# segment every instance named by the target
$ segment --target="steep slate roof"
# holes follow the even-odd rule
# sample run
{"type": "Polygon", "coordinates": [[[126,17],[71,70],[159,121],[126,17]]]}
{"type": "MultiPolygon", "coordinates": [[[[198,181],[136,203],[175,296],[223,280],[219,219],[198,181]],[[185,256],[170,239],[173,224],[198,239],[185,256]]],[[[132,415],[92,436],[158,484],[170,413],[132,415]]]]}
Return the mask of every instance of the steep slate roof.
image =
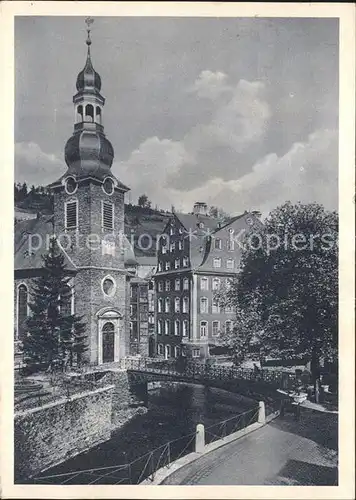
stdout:
{"type": "MultiPolygon", "coordinates": [[[[42,216],[35,219],[26,220],[16,223],[14,231],[14,271],[39,269],[43,267],[43,262],[42,257],[47,251],[47,244],[49,236],[53,233],[53,215],[48,216],[42,216]],[[35,247],[32,253],[29,253],[30,247],[30,237],[32,234],[32,243],[35,247]],[[39,242],[42,245],[39,247],[39,242]]],[[[137,260],[132,247],[126,236],[123,243],[124,249],[124,257],[125,265],[132,266],[137,266],[137,260]]],[[[64,258],[64,262],[66,269],[74,271],[76,267],[62,248],[64,258]]]]}
{"type": "MultiPolygon", "coordinates": [[[[53,216],[42,216],[35,219],[26,220],[18,223],[15,225],[14,236],[14,249],[15,253],[14,258],[14,270],[20,270],[39,269],[43,267],[43,262],[42,257],[47,251],[48,238],[53,232],[53,216]],[[30,247],[31,243],[36,247],[30,252],[31,248],[30,247]],[[30,237],[31,235],[32,243],[30,237]]],[[[65,265],[67,269],[74,271],[75,267],[64,251],[65,265]]]]}

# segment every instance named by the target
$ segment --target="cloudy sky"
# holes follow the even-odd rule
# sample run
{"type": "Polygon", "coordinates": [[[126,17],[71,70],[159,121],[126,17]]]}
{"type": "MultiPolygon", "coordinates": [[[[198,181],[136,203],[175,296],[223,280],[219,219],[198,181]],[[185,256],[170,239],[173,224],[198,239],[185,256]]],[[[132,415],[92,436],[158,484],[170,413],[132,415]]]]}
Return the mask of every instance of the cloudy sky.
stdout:
{"type": "MultiPolygon", "coordinates": [[[[102,94],[107,98],[103,116],[106,135],[114,145],[115,157],[112,171],[122,182],[132,188],[127,200],[135,202],[139,194],[146,193],[156,206],[189,211],[197,200],[220,206],[232,214],[251,209],[260,209],[264,214],[285,201],[319,202],[329,209],[337,208],[338,132],[338,25],[337,19],[229,18],[178,18],[102,17],[95,19],[92,29],[92,58],[94,67],[102,76],[102,94]]],[[[74,112],[72,102],[77,74],[84,66],[86,54],[84,17],[19,17],[15,24],[15,54],[16,76],[15,101],[15,181],[43,185],[56,179],[65,171],[64,146],[73,131],[74,112]]]]}

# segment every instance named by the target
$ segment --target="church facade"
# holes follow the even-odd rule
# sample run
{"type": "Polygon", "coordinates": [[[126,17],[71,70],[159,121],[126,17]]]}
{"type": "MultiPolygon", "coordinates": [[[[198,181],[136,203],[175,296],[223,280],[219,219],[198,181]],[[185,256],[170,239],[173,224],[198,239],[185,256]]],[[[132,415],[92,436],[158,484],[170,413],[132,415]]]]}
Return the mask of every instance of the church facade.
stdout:
{"type": "Polygon", "coordinates": [[[71,310],[83,318],[87,328],[88,360],[92,365],[116,361],[129,354],[129,289],[131,277],[135,276],[137,264],[133,250],[124,233],[124,195],[129,189],[112,174],[111,170],[114,154],[112,145],[105,135],[103,121],[105,100],[101,93],[101,77],[93,68],[90,50],[91,43],[90,32],[88,28],[87,45],[87,56],[84,68],[78,75],[76,83],[76,93],[73,98],[76,119],[72,136],[68,140],[65,147],[66,172],[49,186],[54,196],[53,216],[39,216],[35,219],[21,221],[15,225],[15,345],[19,345],[26,332],[26,319],[29,313],[28,303],[30,299],[32,279],[41,274],[42,262],[41,255],[45,254],[50,236],[55,235],[65,258],[66,267],[71,278],[72,290],[71,310]]]}

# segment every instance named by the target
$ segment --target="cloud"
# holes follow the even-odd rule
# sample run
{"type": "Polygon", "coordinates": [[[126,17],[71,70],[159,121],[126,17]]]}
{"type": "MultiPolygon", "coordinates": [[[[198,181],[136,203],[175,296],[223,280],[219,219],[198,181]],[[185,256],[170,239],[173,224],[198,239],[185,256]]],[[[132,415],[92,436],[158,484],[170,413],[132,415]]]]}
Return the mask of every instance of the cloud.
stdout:
{"type": "Polygon", "coordinates": [[[265,216],[274,208],[288,200],[295,202],[317,202],[322,204],[328,209],[332,210],[337,209],[338,203],[338,131],[325,129],[316,131],[304,142],[295,143],[286,154],[279,156],[274,153],[267,155],[253,166],[252,171],[235,180],[225,181],[218,177],[207,182],[203,188],[189,193],[192,197],[196,195],[212,204],[221,206],[232,213],[238,213],[251,209],[259,209],[265,216]]]}
{"type": "MultiPolygon", "coordinates": [[[[139,189],[147,192],[157,186],[157,178],[166,191],[187,191],[201,187],[211,179],[215,179],[217,170],[223,180],[236,179],[236,175],[242,175],[250,169],[251,165],[251,146],[263,139],[271,114],[270,107],[264,97],[264,86],[263,82],[240,80],[234,84],[228,82],[228,77],[225,73],[203,70],[188,91],[198,99],[208,100],[210,104],[210,112],[205,120],[190,127],[180,140],[162,139],[151,137],[142,142],[126,161],[120,162],[118,172],[125,172],[125,182],[132,183],[135,195],[139,189]]],[[[162,200],[163,193],[159,193],[162,200]]]]}
{"type": "Polygon", "coordinates": [[[231,86],[227,84],[227,75],[224,73],[219,71],[215,72],[208,70],[203,70],[198,77],[191,88],[187,90],[195,94],[200,98],[204,98],[214,100],[223,94],[223,93],[231,91],[231,86]]]}
{"type": "Polygon", "coordinates": [[[293,144],[285,154],[279,155],[273,153],[265,156],[253,165],[252,169],[247,173],[225,181],[220,175],[220,170],[216,169],[215,176],[207,180],[197,187],[187,188],[182,197],[182,191],[167,184],[167,176],[169,171],[177,172],[186,159],[186,152],[181,143],[153,138],[145,141],[135,153],[131,155],[129,162],[122,163],[121,170],[125,164],[125,179],[130,171],[130,182],[135,196],[145,192],[153,202],[161,207],[168,208],[173,204],[177,210],[191,211],[195,201],[203,200],[212,205],[220,206],[232,214],[237,214],[250,209],[259,209],[265,216],[274,208],[288,200],[295,202],[319,202],[329,210],[337,209],[338,201],[338,178],[337,174],[338,156],[338,134],[336,130],[320,129],[309,135],[306,141],[293,144]],[[141,177],[138,172],[137,167],[141,167],[141,177]]]}
{"type": "Polygon", "coordinates": [[[27,184],[42,185],[43,186],[52,182],[61,176],[65,171],[66,166],[63,161],[62,161],[53,154],[45,153],[37,143],[31,142],[20,142],[15,144],[15,177],[17,182],[26,182],[27,184]]]}

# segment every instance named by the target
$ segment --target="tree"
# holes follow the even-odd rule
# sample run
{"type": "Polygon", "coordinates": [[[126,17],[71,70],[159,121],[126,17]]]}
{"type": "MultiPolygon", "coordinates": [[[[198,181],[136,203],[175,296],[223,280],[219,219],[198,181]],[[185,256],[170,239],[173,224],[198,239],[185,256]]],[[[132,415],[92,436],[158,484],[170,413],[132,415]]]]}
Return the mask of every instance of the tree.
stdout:
{"type": "Polygon", "coordinates": [[[50,241],[49,251],[43,257],[43,265],[41,277],[35,279],[31,295],[32,300],[29,304],[31,314],[27,321],[28,332],[24,339],[24,351],[28,364],[41,363],[48,367],[53,367],[56,363],[62,366],[68,363],[72,364],[74,354],[79,365],[82,360],[82,355],[87,348],[86,344],[85,325],[80,317],[70,312],[70,305],[72,290],[70,284],[70,280],[64,264],[64,258],[54,237],[50,241]]]}
{"type": "Polygon", "coordinates": [[[138,206],[139,206],[143,208],[149,208],[151,207],[151,203],[149,200],[147,195],[145,194],[143,194],[139,196],[138,201],[138,206]]]}
{"type": "Polygon", "coordinates": [[[247,315],[252,303],[258,316],[258,322],[261,340],[265,353],[285,359],[301,356],[307,357],[311,363],[311,370],[315,386],[316,399],[318,401],[321,360],[335,361],[337,357],[338,334],[337,325],[338,293],[338,218],[336,213],[325,211],[321,204],[292,204],[288,202],[273,211],[266,220],[262,230],[258,230],[244,241],[241,270],[229,293],[230,300],[235,304],[237,309],[247,315]]]}

